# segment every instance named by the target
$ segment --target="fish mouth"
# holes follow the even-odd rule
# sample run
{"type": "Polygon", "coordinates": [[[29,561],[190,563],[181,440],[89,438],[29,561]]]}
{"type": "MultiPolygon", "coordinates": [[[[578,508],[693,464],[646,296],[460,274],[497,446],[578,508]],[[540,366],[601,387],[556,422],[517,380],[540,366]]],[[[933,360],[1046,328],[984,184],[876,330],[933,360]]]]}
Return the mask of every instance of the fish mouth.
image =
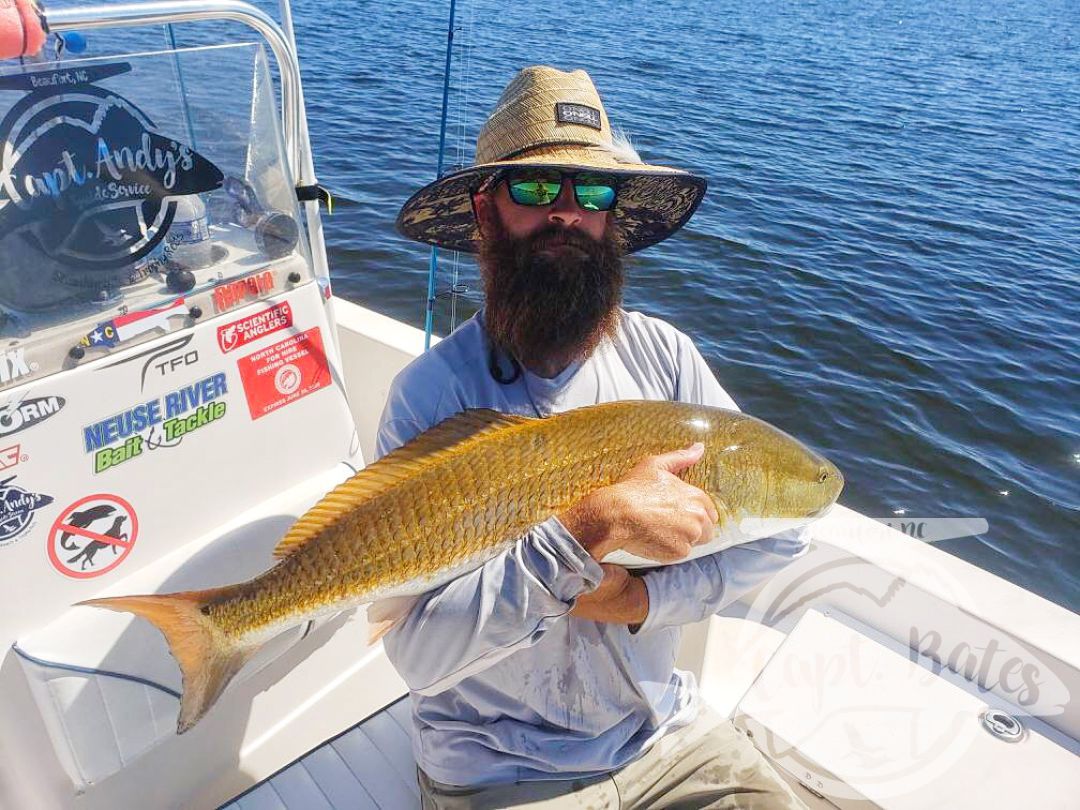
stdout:
{"type": "Polygon", "coordinates": [[[844,476],[834,464],[826,459],[823,462],[825,477],[823,482],[829,489],[831,494],[830,503],[835,502],[843,490],[845,483],[844,476]]]}
{"type": "Polygon", "coordinates": [[[819,485],[825,489],[821,493],[824,497],[824,503],[809,515],[809,519],[817,519],[828,514],[836,503],[845,483],[843,475],[833,463],[826,459],[821,459],[819,485]]]}

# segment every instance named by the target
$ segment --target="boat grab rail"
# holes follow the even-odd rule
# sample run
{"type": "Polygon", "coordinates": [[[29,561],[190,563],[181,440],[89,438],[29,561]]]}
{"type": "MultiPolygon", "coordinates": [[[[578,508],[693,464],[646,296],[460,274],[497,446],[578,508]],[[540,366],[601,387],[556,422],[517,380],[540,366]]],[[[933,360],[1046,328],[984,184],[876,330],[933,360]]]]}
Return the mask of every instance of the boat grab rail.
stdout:
{"type": "Polygon", "coordinates": [[[301,159],[301,119],[300,72],[296,54],[282,30],[268,14],[242,0],[156,0],[152,2],[128,3],[63,8],[47,11],[46,18],[49,30],[54,32],[121,27],[133,27],[215,20],[227,20],[243,23],[261,35],[274,54],[281,78],[282,118],[287,159],[292,175],[300,187],[316,183],[310,163],[301,159]]]}

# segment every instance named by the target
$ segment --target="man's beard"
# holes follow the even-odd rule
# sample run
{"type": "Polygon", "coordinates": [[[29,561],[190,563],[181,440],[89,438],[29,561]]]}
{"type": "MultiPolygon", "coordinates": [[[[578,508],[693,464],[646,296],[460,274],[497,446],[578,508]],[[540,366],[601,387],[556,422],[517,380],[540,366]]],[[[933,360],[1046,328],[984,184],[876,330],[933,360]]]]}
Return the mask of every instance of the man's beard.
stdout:
{"type": "Polygon", "coordinates": [[[560,369],[572,362],[589,356],[605,338],[613,338],[617,332],[624,275],[621,247],[612,224],[598,242],[580,230],[549,226],[527,237],[515,238],[507,234],[496,214],[492,237],[482,239],[479,258],[485,289],[485,324],[492,341],[527,367],[535,369],[555,366],[560,369]]]}

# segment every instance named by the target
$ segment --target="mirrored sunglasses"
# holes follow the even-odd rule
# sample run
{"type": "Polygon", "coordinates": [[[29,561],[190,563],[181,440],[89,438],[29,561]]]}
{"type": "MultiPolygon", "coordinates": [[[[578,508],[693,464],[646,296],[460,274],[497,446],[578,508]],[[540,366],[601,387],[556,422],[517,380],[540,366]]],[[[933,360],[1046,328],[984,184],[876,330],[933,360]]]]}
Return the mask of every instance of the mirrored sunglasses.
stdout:
{"type": "Polygon", "coordinates": [[[570,171],[539,169],[522,169],[509,172],[505,175],[508,191],[512,200],[519,205],[534,207],[551,205],[557,200],[565,180],[570,179],[577,204],[585,211],[609,211],[616,205],[618,185],[616,177],[587,171],[570,171]]]}

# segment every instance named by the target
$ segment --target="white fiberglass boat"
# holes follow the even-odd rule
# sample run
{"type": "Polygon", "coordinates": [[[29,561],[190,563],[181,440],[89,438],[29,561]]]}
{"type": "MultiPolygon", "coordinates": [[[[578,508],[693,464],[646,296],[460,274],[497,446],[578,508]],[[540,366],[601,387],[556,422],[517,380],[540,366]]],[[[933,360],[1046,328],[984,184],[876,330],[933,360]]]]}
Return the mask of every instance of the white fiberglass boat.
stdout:
{"type": "MultiPolygon", "coordinates": [[[[372,456],[376,425],[390,380],[423,346],[422,332],[332,296],[287,1],[278,22],[238,0],[178,1],[63,9],[47,16],[52,32],[223,19],[249,24],[260,41],[205,48],[0,65],[0,303],[4,311],[0,368],[0,641],[0,809],[418,807],[405,687],[378,645],[369,648],[363,611],[294,630],[270,643],[194,730],[175,734],[180,674],[157,630],[131,616],[71,606],[92,597],[217,586],[267,568],[271,549],[297,515],[372,456]],[[280,75],[280,115],[269,62],[280,75]]],[[[766,585],[685,633],[680,665],[696,674],[706,701],[746,731],[812,808],[1080,808],[1080,616],[878,522],[840,506],[813,526],[813,550],[766,585]]]]}

